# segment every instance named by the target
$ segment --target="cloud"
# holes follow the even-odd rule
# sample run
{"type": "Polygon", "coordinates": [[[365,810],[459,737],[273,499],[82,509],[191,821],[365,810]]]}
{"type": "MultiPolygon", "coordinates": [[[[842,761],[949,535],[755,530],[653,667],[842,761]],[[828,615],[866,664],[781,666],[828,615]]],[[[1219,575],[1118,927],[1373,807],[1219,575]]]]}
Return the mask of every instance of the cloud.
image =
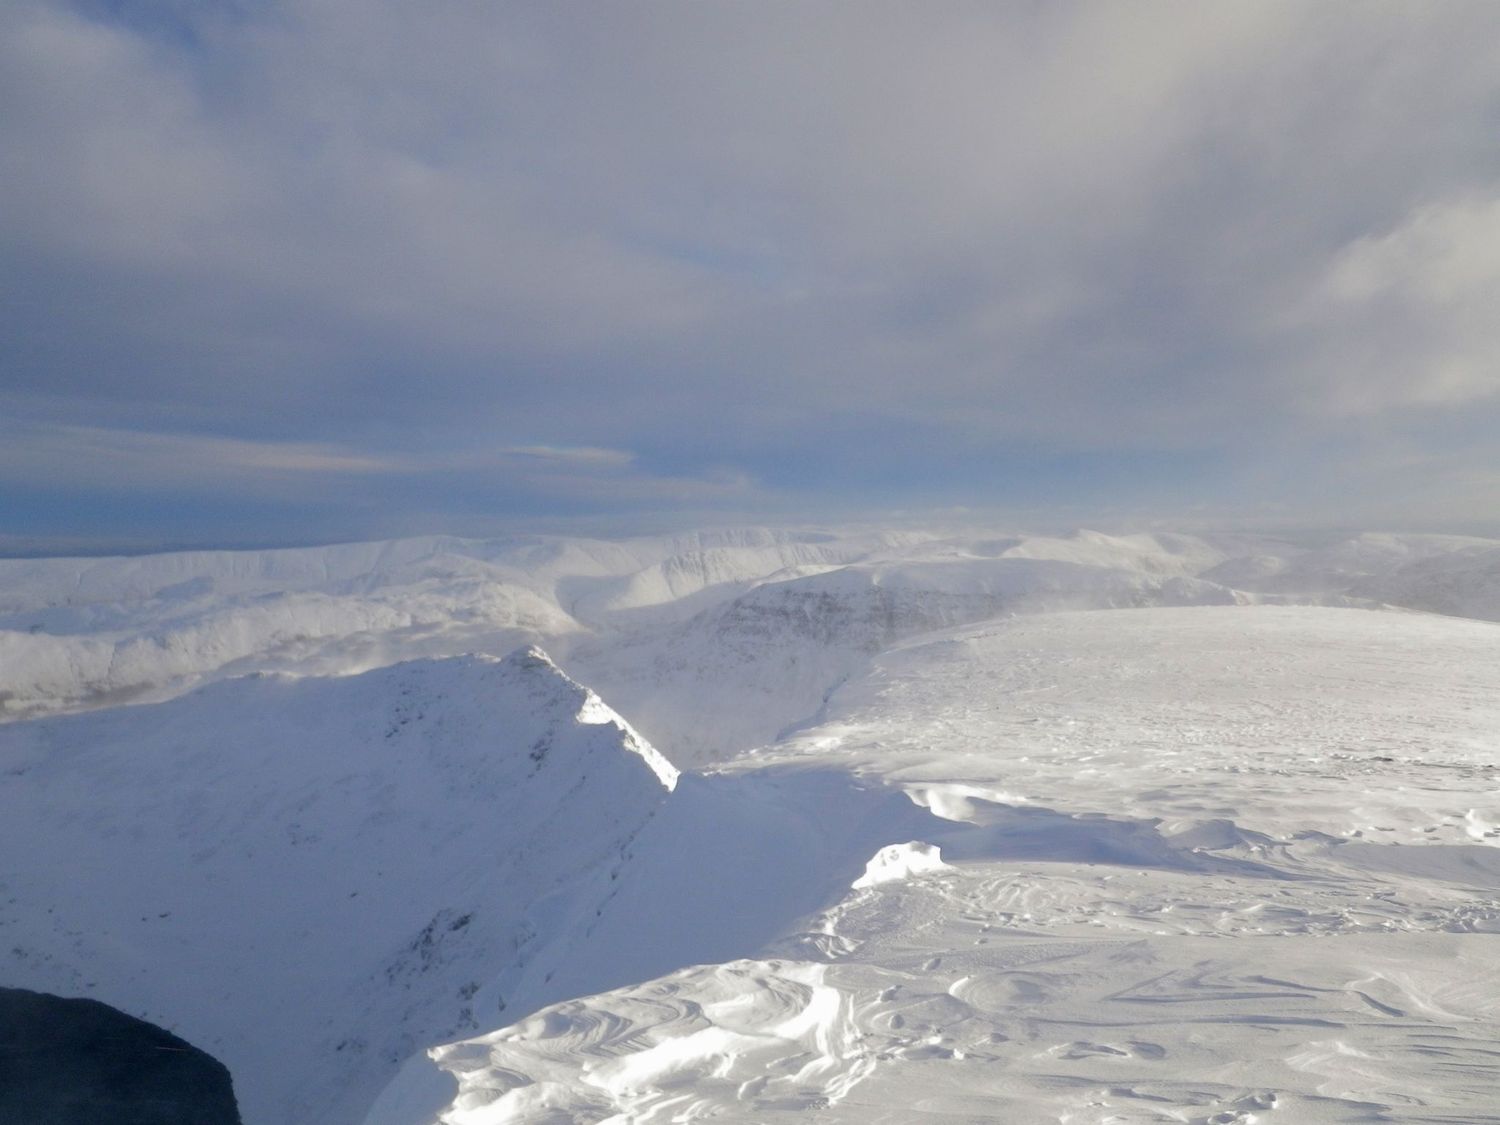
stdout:
{"type": "Polygon", "coordinates": [[[449,508],[456,496],[472,508],[492,499],[498,512],[508,505],[550,503],[560,511],[609,510],[642,505],[700,505],[731,501],[751,503],[764,499],[763,492],[747,474],[716,468],[692,475],[648,471],[627,451],[595,447],[526,446],[443,453],[426,451],[393,457],[330,444],[257,441],[222,436],[134,431],[72,425],[0,425],[0,476],[9,490],[30,489],[53,494],[90,493],[141,500],[160,495],[221,497],[227,509],[249,500],[323,509],[330,501],[370,510],[393,498],[410,506],[409,516],[420,518],[449,508]]]}
{"type": "MultiPolygon", "coordinates": [[[[465,512],[481,505],[742,503],[774,483],[806,503],[884,503],[909,480],[958,504],[982,500],[1020,464],[1113,466],[1032,476],[1040,492],[1113,496],[1140,463],[1211,465],[1226,499],[1290,459],[1336,478],[1340,451],[1431,438],[1407,416],[1493,409],[1496,194],[1500,165],[1491,130],[1500,96],[1500,7],[1457,0],[1438,9],[1275,2],[909,6],[663,3],[646,7],[270,0],[263,4],[141,5],[19,0],[0,12],[0,318],[0,415],[19,425],[161,435],[206,434],[296,456],[368,459],[389,469],[325,469],[324,478],[426,481],[399,504],[430,505],[439,477],[465,512]]],[[[198,450],[180,460],[221,466],[203,478],[262,494],[291,472],[198,450]]],[[[1460,438],[1482,459],[1500,428],[1476,426],[1460,438]]],[[[148,455],[94,450],[77,464],[103,466],[148,455]]]]}
{"type": "Polygon", "coordinates": [[[540,445],[507,447],[498,450],[496,456],[500,458],[527,459],[543,462],[569,465],[623,467],[634,462],[634,455],[626,451],[594,447],[564,447],[540,445]]]}
{"type": "Polygon", "coordinates": [[[1325,376],[1328,409],[1341,413],[1360,414],[1409,407],[1457,407],[1500,395],[1500,213],[1500,194],[1486,193],[1418,205],[1388,232],[1361,236],[1337,252],[1293,316],[1314,339],[1307,346],[1310,359],[1325,376]]]}
{"type": "Polygon", "coordinates": [[[5,426],[0,431],[0,469],[12,485],[25,481],[39,487],[94,487],[110,491],[170,488],[219,488],[228,483],[256,480],[262,486],[275,483],[299,489],[306,478],[391,473],[411,468],[399,459],[363,454],[334,446],[184,434],[142,432],[73,425],[43,426],[5,426]]]}

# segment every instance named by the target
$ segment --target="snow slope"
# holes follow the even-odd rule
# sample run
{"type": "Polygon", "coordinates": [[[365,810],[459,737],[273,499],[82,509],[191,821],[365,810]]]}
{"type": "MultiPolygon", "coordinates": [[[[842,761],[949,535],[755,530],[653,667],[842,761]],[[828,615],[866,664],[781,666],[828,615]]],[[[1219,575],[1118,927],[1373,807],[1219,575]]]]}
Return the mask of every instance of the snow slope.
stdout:
{"type": "MultiPolygon", "coordinates": [[[[651,980],[548,1006],[519,1022],[430,1052],[462,1089],[448,1105],[402,1116],[396,1096],[376,1108],[369,1125],[498,1125],[505,1122],[772,1121],[809,1115],[826,1122],[978,1121],[1251,1123],[1496,1121],[1500,1094],[1492,1047],[1500,1031],[1500,972],[1492,953],[1500,923],[1500,755],[1500,625],[1372,611],[1260,606],[1056,613],[953,631],[900,646],[833,695],[823,723],[711,773],[704,782],[823,786],[811,819],[832,835],[866,822],[826,798],[834,779],[899,798],[907,811],[882,805],[865,869],[834,848],[807,851],[804,868],[823,865],[844,887],[747,956],[681,967],[651,980]]],[[[679,852],[706,847],[713,835],[684,824],[679,852]]],[[[778,912],[781,903],[746,895],[741,910],[778,912]]]]}
{"type": "Polygon", "coordinates": [[[500,965],[524,963],[550,926],[571,930],[612,893],[609,877],[675,785],[677,772],[594,695],[570,680],[535,649],[503,659],[422,660],[340,680],[260,676],[217,684],[171,702],[0,727],[0,929],[6,934],[0,976],[6,984],[95,998],[179,1032],[229,1065],[249,1125],[356,1121],[399,1063],[420,1046],[494,1023],[499,1007],[477,1016],[473,995],[500,965]]]}

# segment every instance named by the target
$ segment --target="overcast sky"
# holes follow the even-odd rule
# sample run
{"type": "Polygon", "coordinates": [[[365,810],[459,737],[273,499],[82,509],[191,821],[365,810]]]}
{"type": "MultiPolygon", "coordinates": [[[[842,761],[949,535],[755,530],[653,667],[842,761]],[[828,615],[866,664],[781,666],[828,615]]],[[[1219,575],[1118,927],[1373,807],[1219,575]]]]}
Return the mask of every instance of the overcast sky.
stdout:
{"type": "Polygon", "coordinates": [[[1500,528],[1500,3],[1038,2],[489,3],[482,0],[6,0],[0,27],[0,545],[301,542],[446,530],[473,534],[555,517],[788,519],[958,507],[1027,513],[1500,528]]]}

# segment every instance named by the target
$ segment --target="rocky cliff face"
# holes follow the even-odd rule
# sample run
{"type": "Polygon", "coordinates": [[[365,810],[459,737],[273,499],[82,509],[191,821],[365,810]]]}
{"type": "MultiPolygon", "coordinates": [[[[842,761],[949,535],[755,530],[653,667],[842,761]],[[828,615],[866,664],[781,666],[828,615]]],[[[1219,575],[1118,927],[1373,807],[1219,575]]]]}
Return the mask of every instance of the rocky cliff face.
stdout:
{"type": "Polygon", "coordinates": [[[240,1121],[228,1069],[213,1057],[159,1027],[92,1000],[67,998],[19,989],[0,989],[0,1121],[41,1125],[237,1125],[240,1121]]]}

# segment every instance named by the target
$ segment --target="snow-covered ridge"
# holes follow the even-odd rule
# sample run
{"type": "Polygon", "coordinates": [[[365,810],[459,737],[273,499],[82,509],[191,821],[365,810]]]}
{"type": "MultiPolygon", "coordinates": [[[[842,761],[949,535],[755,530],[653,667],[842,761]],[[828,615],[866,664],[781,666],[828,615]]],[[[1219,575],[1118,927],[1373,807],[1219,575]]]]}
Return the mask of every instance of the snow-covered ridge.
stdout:
{"type": "Polygon", "coordinates": [[[0,922],[7,939],[3,974],[9,984],[97,998],[177,1031],[226,1061],[250,1125],[354,1121],[401,1061],[421,1046],[496,1023],[499,1009],[479,1014],[474,997],[493,974],[528,957],[544,926],[578,927],[612,892],[611,876],[677,781],[677,771],[600,700],[532,647],[500,660],[480,656],[418,661],[339,679],[258,676],[220,683],[167,703],[13,724],[0,730],[0,854],[6,855],[0,922]]]}
{"type": "MultiPolygon", "coordinates": [[[[1004,613],[1166,604],[1223,604],[1253,600],[1386,603],[1420,609],[1500,619],[1500,542],[1462,537],[1366,535],[1311,551],[1266,537],[1078,533],[1060,537],[868,529],[812,531],[751,528],[617,541],[535,536],[483,541],[440,537],[289,550],[179,553],[131,558],[0,560],[0,717],[166,698],[206,681],[254,671],[349,674],[410,658],[503,651],[539,642],[590,673],[664,744],[687,757],[741,748],[814,710],[822,693],[853,669],[848,652],[871,652],[895,638],[1004,613]],[[712,745],[694,738],[678,704],[654,684],[684,651],[722,680],[763,637],[795,629],[814,673],[797,677],[809,690],[753,730],[730,719],[712,745]]],[[[785,686],[751,671],[743,678],[779,698],[785,686]]]]}
{"type": "Polygon", "coordinates": [[[171,696],[206,680],[261,670],[345,675],[411,658],[479,651],[502,653],[530,641],[556,646],[622,615],[680,614],[679,605],[720,590],[736,593],[766,574],[801,564],[834,565],[906,542],[908,537],[885,533],[839,539],[814,534],[747,529],[618,542],[535,537],[483,542],[442,537],[291,550],[177,553],[133,558],[0,560],[0,717],[171,696]]]}
{"type": "Polygon", "coordinates": [[[503,663],[522,672],[534,674],[559,692],[562,712],[571,711],[573,720],[579,724],[603,726],[619,733],[621,747],[628,752],[639,755],[668,792],[675,788],[680,774],[676,767],[647,742],[617,713],[606,704],[596,693],[571,679],[538,646],[527,646],[508,657],[503,663]]]}

